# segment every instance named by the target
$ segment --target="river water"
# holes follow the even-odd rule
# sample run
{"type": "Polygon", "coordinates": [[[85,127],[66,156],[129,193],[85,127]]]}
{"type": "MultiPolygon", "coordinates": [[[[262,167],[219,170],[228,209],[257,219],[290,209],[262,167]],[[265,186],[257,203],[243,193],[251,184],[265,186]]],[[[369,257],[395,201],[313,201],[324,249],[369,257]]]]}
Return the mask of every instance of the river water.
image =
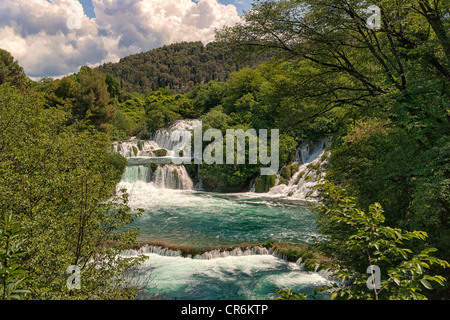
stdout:
{"type": "MultiPolygon", "coordinates": [[[[246,248],[269,240],[294,245],[311,243],[318,237],[314,215],[308,206],[306,191],[316,181],[299,177],[300,171],[305,171],[308,164],[318,161],[323,153],[325,145],[321,142],[316,146],[307,145],[299,151],[300,169],[286,185],[277,185],[264,195],[251,192],[233,194],[224,194],[207,192],[197,189],[183,166],[176,166],[161,158],[154,159],[154,149],[164,148],[173,153],[168,142],[171,128],[156,134],[154,140],[139,142],[135,140],[116,145],[116,150],[128,158],[129,163],[117,190],[126,189],[130,196],[130,207],[143,209],[144,213],[131,224],[140,228],[139,241],[142,246],[139,250],[129,250],[126,255],[145,254],[148,258],[139,268],[140,275],[151,280],[151,290],[164,294],[167,299],[214,300],[243,300],[268,299],[276,297],[275,289],[290,289],[294,291],[308,293],[311,299],[313,288],[329,283],[326,275],[305,270],[299,262],[289,262],[263,247],[246,248]],[[203,254],[188,256],[182,254],[182,248],[189,248],[203,254]],[[150,164],[159,162],[158,167],[150,164]]],[[[193,128],[196,122],[179,122],[174,126],[193,128]]],[[[324,295],[314,298],[327,299],[324,295]]]]}

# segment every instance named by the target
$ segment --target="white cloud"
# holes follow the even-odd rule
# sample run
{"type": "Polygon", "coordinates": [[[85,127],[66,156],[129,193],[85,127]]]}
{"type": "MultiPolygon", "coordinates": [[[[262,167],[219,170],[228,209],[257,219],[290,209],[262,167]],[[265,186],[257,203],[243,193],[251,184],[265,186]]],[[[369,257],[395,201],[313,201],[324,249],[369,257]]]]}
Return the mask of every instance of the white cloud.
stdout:
{"type": "Polygon", "coordinates": [[[78,71],[80,66],[85,65],[94,66],[105,62],[116,61],[121,57],[134,53],[145,51],[166,44],[183,41],[200,41],[207,43],[214,40],[214,30],[225,25],[232,25],[240,20],[235,6],[219,4],[217,0],[199,0],[195,3],[191,0],[92,0],[95,11],[96,18],[90,19],[84,14],[81,18],[81,28],[70,30],[68,20],[74,12],[73,7],[83,9],[78,0],[54,0],[50,3],[44,0],[29,0],[25,1],[3,0],[0,3],[0,48],[10,51],[23,67],[28,75],[33,77],[66,75],[78,71]]]}

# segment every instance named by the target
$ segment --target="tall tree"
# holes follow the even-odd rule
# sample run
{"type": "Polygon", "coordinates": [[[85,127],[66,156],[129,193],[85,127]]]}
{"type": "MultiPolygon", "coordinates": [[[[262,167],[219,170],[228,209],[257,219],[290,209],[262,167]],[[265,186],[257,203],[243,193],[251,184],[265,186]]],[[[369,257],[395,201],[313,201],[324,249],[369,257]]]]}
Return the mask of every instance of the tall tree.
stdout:
{"type": "Polygon", "coordinates": [[[450,74],[449,51],[449,15],[450,5],[448,1],[408,0],[393,1],[381,0],[370,2],[379,8],[380,28],[374,28],[367,23],[373,13],[366,1],[350,0],[263,0],[255,2],[242,23],[232,27],[227,27],[218,32],[218,39],[245,51],[276,49],[279,58],[298,68],[288,73],[297,76],[297,90],[291,92],[290,114],[295,115],[283,122],[294,130],[301,127],[302,123],[326,114],[331,110],[341,110],[344,120],[335,137],[327,177],[345,187],[365,211],[373,202],[380,202],[386,212],[386,222],[391,226],[423,230],[430,234],[426,241],[438,248],[440,258],[449,259],[450,236],[448,183],[450,176],[448,156],[450,119],[448,111],[450,74]]]}
{"type": "Polygon", "coordinates": [[[27,81],[27,78],[23,69],[9,52],[0,48],[0,85],[8,82],[17,87],[24,87],[27,81]]]}
{"type": "Polygon", "coordinates": [[[133,298],[138,293],[128,288],[125,271],[139,263],[143,259],[122,257],[121,253],[135,244],[137,230],[125,228],[140,211],[132,211],[126,204],[126,197],[114,197],[114,190],[126,165],[126,159],[111,152],[111,143],[105,134],[78,124],[66,126],[69,115],[62,110],[43,107],[44,97],[31,91],[24,93],[6,84],[0,87],[0,204],[2,216],[10,215],[14,221],[20,221],[25,232],[21,235],[27,242],[25,255],[21,257],[19,262],[28,273],[30,281],[25,286],[32,292],[27,296],[34,299],[87,299],[96,296],[101,299],[133,298]],[[66,285],[69,276],[66,272],[71,265],[79,268],[81,277],[81,289],[73,290],[66,285]]]}

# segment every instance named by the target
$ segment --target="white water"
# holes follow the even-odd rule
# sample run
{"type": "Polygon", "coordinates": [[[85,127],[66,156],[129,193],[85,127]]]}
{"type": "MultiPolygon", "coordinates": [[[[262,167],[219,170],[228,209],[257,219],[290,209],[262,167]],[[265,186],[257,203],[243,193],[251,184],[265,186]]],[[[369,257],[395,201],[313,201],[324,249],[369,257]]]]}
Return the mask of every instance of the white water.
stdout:
{"type": "Polygon", "coordinates": [[[179,120],[167,128],[162,129],[153,134],[152,139],[160,148],[172,151],[169,155],[173,155],[173,152],[179,149],[184,151],[186,153],[190,154],[190,144],[191,134],[195,127],[201,124],[201,120],[179,120]],[[179,143],[183,144],[177,148],[176,148],[179,143]]]}
{"type": "Polygon", "coordinates": [[[176,151],[181,150],[190,154],[190,142],[192,130],[201,123],[199,120],[179,120],[170,126],[157,131],[150,140],[138,140],[132,137],[129,141],[117,142],[114,143],[114,150],[128,159],[130,164],[135,164],[127,166],[121,182],[132,184],[127,186],[122,183],[117,188],[131,187],[134,190],[134,184],[143,182],[149,184],[154,187],[166,189],[175,189],[190,190],[195,186],[192,180],[189,176],[184,166],[178,165],[170,164],[170,160],[176,151]],[[167,151],[167,155],[163,157],[155,157],[155,150],[164,149],[167,151]],[[153,171],[150,165],[152,163],[158,163],[158,167],[153,171]],[[164,158],[169,163],[163,163],[164,158]],[[185,142],[182,146],[179,142],[185,142]]]}
{"type": "Polygon", "coordinates": [[[127,158],[140,157],[155,157],[155,150],[161,149],[155,141],[148,140],[138,140],[135,138],[131,138],[130,140],[122,142],[116,142],[113,144],[115,152],[119,153],[123,156],[127,158]],[[137,145],[139,141],[141,148],[137,145]]]}
{"type": "Polygon", "coordinates": [[[268,196],[281,197],[287,197],[298,200],[311,201],[315,201],[315,197],[318,193],[314,188],[320,181],[324,170],[320,167],[328,160],[322,159],[326,152],[325,149],[330,144],[329,139],[323,139],[315,143],[304,143],[298,148],[294,163],[299,163],[299,169],[290,179],[287,184],[279,184],[280,179],[278,174],[276,185],[268,191],[268,196]]]}
{"type": "MultiPolygon", "coordinates": [[[[307,194],[318,181],[313,179],[306,181],[307,174],[297,182],[298,175],[310,164],[316,165],[321,160],[326,144],[320,143],[316,145],[306,144],[300,147],[296,159],[301,167],[286,185],[277,185],[264,195],[251,193],[228,195],[207,194],[194,189],[194,185],[184,166],[162,163],[153,171],[150,163],[155,162],[154,151],[163,148],[169,152],[165,158],[170,158],[177,149],[187,150],[191,145],[179,148],[177,139],[170,141],[171,134],[180,129],[192,130],[200,121],[177,121],[171,126],[155,133],[150,140],[139,141],[135,139],[115,144],[115,150],[130,160],[118,189],[127,189],[130,196],[129,205],[147,211],[135,222],[141,229],[141,236],[146,242],[173,244],[177,246],[236,246],[242,243],[253,243],[271,239],[288,242],[298,240],[307,242],[316,236],[310,214],[303,208],[280,203],[272,198],[288,197],[295,200],[309,200],[307,194]]],[[[273,290],[290,288],[294,291],[312,293],[312,288],[328,283],[328,275],[325,271],[313,272],[306,271],[301,261],[289,262],[263,247],[237,247],[232,250],[210,250],[192,257],[183,257],[181,251],[168,249],[162,246],[148,245],[136,250],[129,250],[123,255],[132,256],[143,254],[150,258],[140,266],[140,271],[154,278],[159,289],[169,294],[170,298],[188,299],[265,299],[276,296],[273,290]]],[[[186,131],[182,130],[178,138],[187,141],[186,131]]]]}
{"type": "Polygon", "coordinates": [[[278,296],[273,292],[277,289],[291,289],[295,291],[311,293],[311,288],[329,284],[328,280],[318,273],[304,271],[300,265],[286,261],[270,254],[248,254],[221,256],[212,258],[202,258],[196,259],[184,258],[177,254],[157,251],[143,254],[149,258],[141,266],[141,271],[152,275],[158,290],[170,293],[170,298],[185,299],[225,299],[264,300],[278,296]]]}
{"type": "Polygon", "coordinates": [[[155,157],[154,151],[160,149],[165,149],[168,151],[166,157],[173,157],[176,151],[183,150],[185,154],[190,154],[190,149],[191,147],[190,142],[191,134],[195,127],[201,124],[201,120],[176,120],[173,124],[154,133],[150,140],[138,140],[134,137],[127,141],[117,142],[114,143],[114,151],[119,153],[126,158],[145,157],[155,157]]]}
{"type": "Polygon", "coordinates": [[[139,165],[127,166],[121,182],[118,186],[119,191],[122,187],[134,189],[134,184],[141,182],[152,185],[157,188],[168,189],[174,189],[191,190],[193,187],[193,181],[189,176],[184,166],[169,164],[160,164],[153,173],[150,165],[139,165]],[[128,187],[125,183],[131,184],[128,187]]]}
{"type": "MultiPolygon", "coordinates": [[[[189,254],[185,257],[186,259],[205,260],[211,260],[220,258],[235,257],[263,256],[267,255],[271,255],[277,258],[283,259],[285,258],[279,255],[271,249],[259,246],[254,246],[252,247],[237,247],[230,250],[220,249],[216,249],[197,254],[193,256],[189,254]]],[[[129,256],[148,255],[155,254],[159,256],[170,257],[183,257],[182,250],[174,250],[155,245],[145,245],[137,249],[128,250],[122,254],[125,256],[129,256]]],[[[319,266],[317,265],[314,272],[320,275],[323,279],[331,281],[333,277],[333,273],[331,271],[324,269],[317,271],[319,266]]],[[[303,263],[300,257],[295,263],[296,267],[293,268],[304,271],[308,271],[306,267],[303,263]]],[[[292,263],[290,263],[292,268],[292,263]]]]}

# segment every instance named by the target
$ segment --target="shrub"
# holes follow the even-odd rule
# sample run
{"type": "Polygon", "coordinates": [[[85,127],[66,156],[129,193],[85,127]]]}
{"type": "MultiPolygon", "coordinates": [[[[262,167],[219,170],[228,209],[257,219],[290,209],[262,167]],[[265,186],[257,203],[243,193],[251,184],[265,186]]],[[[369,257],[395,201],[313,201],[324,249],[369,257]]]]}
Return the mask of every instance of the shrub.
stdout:
{"type": "Polygon", "coordinates": [[[155,155],[158,157],[163,157],[167,155],[168,151],[165,149],[158,149],[154,151],[155,155]]]}
{"type": "Polygon", "coordinates": [[[258,177],[258,178],[255,185],[255,192],[259,193],[263,193],[267,192],[274,186],[275,186],[276,179],[276,175],[265,175],[267,176],[262,176],[258,177]]]}

